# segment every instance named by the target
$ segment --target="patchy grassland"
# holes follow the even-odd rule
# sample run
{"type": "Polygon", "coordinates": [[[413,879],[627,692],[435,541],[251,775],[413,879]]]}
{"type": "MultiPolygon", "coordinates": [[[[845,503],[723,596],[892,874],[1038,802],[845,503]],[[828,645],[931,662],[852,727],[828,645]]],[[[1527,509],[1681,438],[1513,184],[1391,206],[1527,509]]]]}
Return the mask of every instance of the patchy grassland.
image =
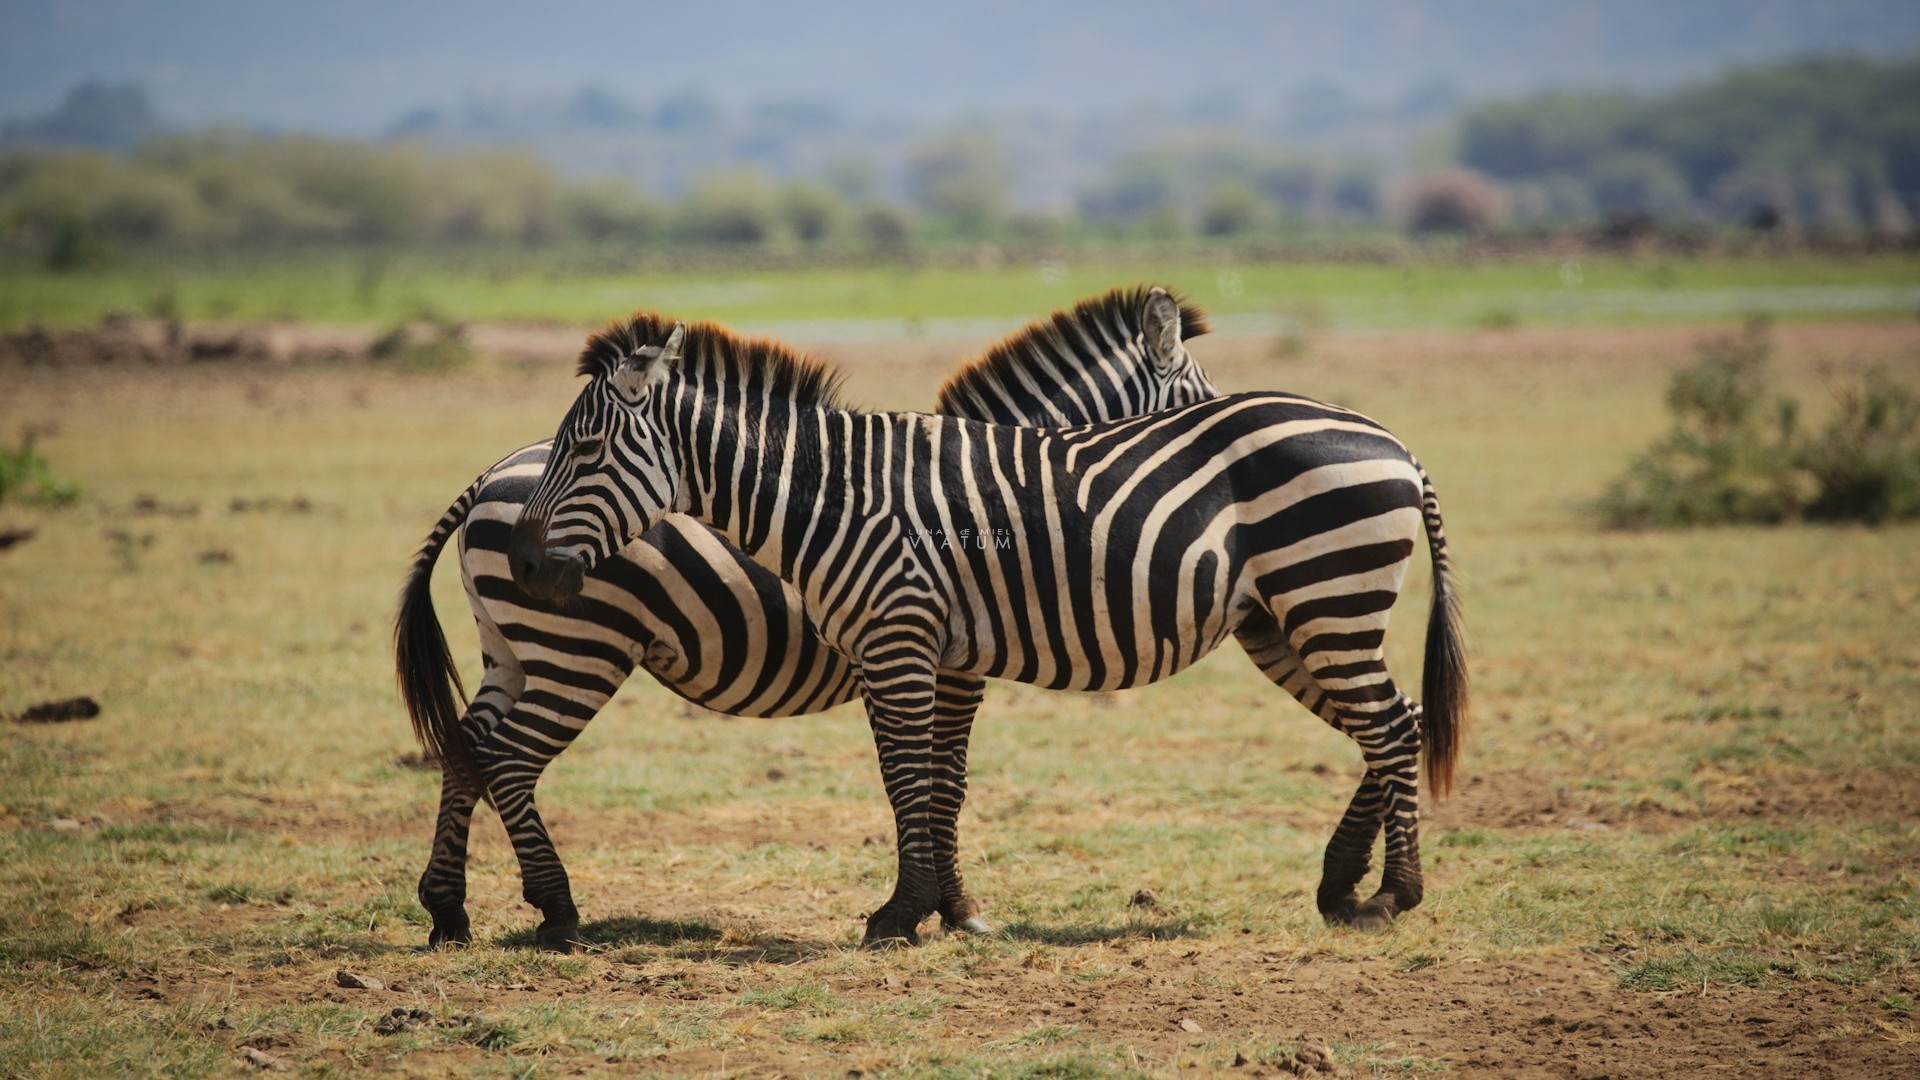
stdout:
{"type": "Polygon", "coordinates": [[[616,269],[590,259],[484,254],[469,258],[413,256],[250,261],[179,268],[134,266],[83,275],[0,272],[0,330],[30,325],[89,326],[111,313],[181,317],[191,321],[298,321],[382,325],[428,313],[451,320],[597,323],[639,304],[662,311],[690,312],[769,330],[800,330],[820,319],[871,323],[864,336],[966,335],[970,320],[1018,319],[1134,279],[1179,281],[1208,310],[1255,332],[1590,325],[1689,324],[1766,310],[1781,319],[1910,318],[1920,306],[1920,261],[1905,253],[1773,257],[1581,254],[1558,257],[1480,257],[1436,251],[1383,261],[1255,261],[1233,255],[1052,259],[1001,266],[891,265],[690,271],[616,269]]]}
{"type": "MultiPolygon", "coordinates": [[[[964,839],[969,879],[1003,934],[878,955],[856,949],[863,917],[891,880],[889,822],[858,710],[780,722],[699,714],[642,678],[554,766],[540,791],[595,945],[585,956],[539,955],[499,825],[477,824],[470,903],[480,946],[431,955],[412,890],[428,846],[437,778],[401,763],[412,747],[389,673],[388,620],[406,558],[451,497],[495,455],[547,432],[575,388],[564,364],[413,378],[356,369],[0,372],[0,437],[40,424],[42,453],[85,493],[69,510],[0,506],[0,526],[34,526],[38,537],[0,554],[0,709],[91,693],[106,711],[86,724],[0,727],[0,1075],[253,1071],[263,1060],[317,1076],[357,1069],[512,1076],[608,1071],[1065,1076],[1200,1070],[1272,1075],[1324,1051],[1357,1074],[1443,1071],[1647,1075],[1716,1067],[1810,1075],[1910,1074],[1920,1050],[1920,652],[1920,529],[1730,529],[1668,534],[1596,534],[1579,505],[1666,423],[1658,403],[1668,372],[1689,361],[1697,330],[1546,331],[1332,336],[1285,342],[1202,339],[1194,350],[1228,388],[1285,385],[1362,407],[1400,432],[1434,473],[1466,584],[1478,708],[1459,794],[1427,816],[1428,903],[1380,936],[1321,927],[1311,907],[1321,848],[1357,778],[1358,755],[1225,651],[1177,681],[1117,696],[1065,696],[997,684],[978,728],[964,839]],[[381,991],[337,986],[340,969],[382,980],[381,991]]],[[[1920,326],[1892,323],[1784,327],[1777,363],[1792,386],[1875,361],[1913,373],[1920,326]]],[[[839,348],[858,400],[923,408],[956,347],[923,343],[839,348]]],[[[1411,581],[1390,647],[1404,682],[1418,678],[1425,567],[1411,581]]],[[[470,672],[477,659],[456,575],[441,568],[439,610],[470,672]]]]}

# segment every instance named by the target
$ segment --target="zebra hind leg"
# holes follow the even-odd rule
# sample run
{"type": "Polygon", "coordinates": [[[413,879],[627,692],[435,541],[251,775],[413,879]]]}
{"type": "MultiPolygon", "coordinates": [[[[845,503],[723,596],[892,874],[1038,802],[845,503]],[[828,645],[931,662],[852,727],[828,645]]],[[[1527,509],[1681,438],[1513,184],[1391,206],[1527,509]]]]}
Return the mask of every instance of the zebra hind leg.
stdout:
{"type": "MultiPolygon", "coordinates": [[[[465,908],[468,849],[471,821],[479,796],[457,781],[450,772],[444,772],[432,852],[417,887],[417,897],[433,921],[428,946],[471,943],[471,925],[465,908]]],[[[512,705],[517,692],[518,667],[490,664],[486,681],[460,720],[460,730],[477,744],[487,731],[512,705]]]]}
{"type": "Polygon", "coordinates": [[[432,919],[429,947],[470,944],[472,940],[471,926],[465,906],[467,849],[472,816],[478,798],[454,777],[450,770],[443,773],[443,782],[433,847],[429,862],[418,883],[417,897],[432,919]]]}
{"type": "MultiPolygon", "coordinates": [[[[1375,928],[1386,925],[1393,917],[1379,897],[1363,906],[1356,887],[1370,874],[1372,849],[1382,829],[1386,807],[1386,791],[1379,778],[1369,766],[1327,846],[1315,904],[1327,923],[1375,928]]],[[[1270,613],[1256,610],[1235,632],[1249,658],[1267,678],[1336,730],[1348,732],[1348,723],[1327,690],[1310,674],[1270,613]]]]}
{"type": "MultiPolygon", "coordinates": [[[[1339,925],[1363,925],[1357,887],[1370,873],[1372,849],[1383,824],[1384,792],[1376,776],[1369,770],[1365,775],[1327,846],[1324,857],[1322,877],[1316,896],[1318,910],[1328,923],[1339,925]]],[[[1371,912],[1363,923],[1370,929],[1383,924],[1371,912]]]]}
{"type": "Polygon", "coordinates": [[[1418,770],[1420,750],[1419,707],[1388,683],[1384,684],[1391,693],[1387,708],[1376,713],[1349,714],[1346,730],[1361,746],[1369,770],[1327,851],[1328,874],[1321,891],[1322,911],[1329,921],[1371,930],[1385,927],[1399,914],[1418,906],[1424,895],[1418,839],[1418,770]],[[1371,850],[1373,834],[1385,827],[1385,860],[1380,888],[1370,899],[1348,909],[1352,889],[1366,873],[1366,853],[1371,850]],[[1354,820],[1364,814],[1369,823],[1354,820]],[[1360,845],[1358,855],[1350,844],[1360,845]]]}
{"type": "Polygon", "coordinates": [[[932,728],[933,765],[932,772],[932,831],[934,843],[935,870],[939,883],[939,912],[947,932],[990,934],[993,928],[981,914],[978,902],[967,893],[958,864],[958,818],[966,796],[970,729],[986,688],[984,678],[942,671],[938,677],[932,728]]]}

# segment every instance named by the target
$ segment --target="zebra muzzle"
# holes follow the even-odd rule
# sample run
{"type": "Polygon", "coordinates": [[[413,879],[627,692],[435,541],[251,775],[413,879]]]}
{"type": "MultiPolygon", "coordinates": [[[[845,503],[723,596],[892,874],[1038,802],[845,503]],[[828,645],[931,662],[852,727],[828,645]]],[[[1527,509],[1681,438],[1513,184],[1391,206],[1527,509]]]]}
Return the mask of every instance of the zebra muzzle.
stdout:
{"type": "Polygon", "coordinates": [[[550,550],[544,544],[544,529],[523,519],[511,531],[508,548],[508,559],[514,582],[526,593],[540,600],[564,600],[577,595],[583,587],[585,560],[578,556],[550,550]]]}

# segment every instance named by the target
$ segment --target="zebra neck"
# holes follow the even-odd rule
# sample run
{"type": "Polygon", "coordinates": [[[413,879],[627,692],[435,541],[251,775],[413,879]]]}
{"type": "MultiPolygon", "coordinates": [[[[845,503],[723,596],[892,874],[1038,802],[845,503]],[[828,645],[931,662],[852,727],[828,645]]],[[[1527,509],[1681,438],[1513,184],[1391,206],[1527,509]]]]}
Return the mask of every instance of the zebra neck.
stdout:
{"type": "Polygon", "coordinates": [[[706,523],[768,569],[785,576],[792,572],[797,543],[793,523],[834,518],[842,511],[849,461],[833,434],[861,424],[868,416],[784,399],[756,400],[730,392],[719,396],[684,394],[674,422],[675,448],[684,469],[682,511],[706,523]]]}
{"type": "Polygon", "coordinates": [[[1126,417],[1146,410],[1147,393],[1141,373],[1149,363],[1126,327],[1055,327],[1022,343],[1010,355],[1018,357],[1019,364],[1002,364],[981,372],[943,400],[943,414],[988,423],[1036,427],[1072,427],[1126,417]]]}

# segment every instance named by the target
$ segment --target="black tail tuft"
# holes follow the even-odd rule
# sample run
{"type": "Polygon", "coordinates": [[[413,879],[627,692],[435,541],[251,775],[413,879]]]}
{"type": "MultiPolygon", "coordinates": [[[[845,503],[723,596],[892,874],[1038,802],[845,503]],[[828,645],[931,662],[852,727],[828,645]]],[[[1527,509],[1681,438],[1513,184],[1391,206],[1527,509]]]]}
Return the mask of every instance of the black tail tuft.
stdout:
{"type": "Polygon", "coordinates": [[[476,488],[471,486],[447,511],[420,549],[404,584],[396,622],[394,641],[397,678],[418,740],[427,756],[438,761],[461,785],[482,798],[486,792],[461,722],[466,707],[466,694],[432,604],[431,574],[439,553],[472,506],[476,488]]]}
{"type": "Polygon", "coordinates": [[[1461,604],[1446,547],[1445,537],[1437,499],[1428,476],[1422,468],[1423,512],[1432,562],[1432,600],[1426,639],[1422,694],[1422,738],[1427,785],[1437,798],[1443,798],[1452,790],[1457,762],[1467,727],[1469,704],[1469,685],[1461,604]]]}

